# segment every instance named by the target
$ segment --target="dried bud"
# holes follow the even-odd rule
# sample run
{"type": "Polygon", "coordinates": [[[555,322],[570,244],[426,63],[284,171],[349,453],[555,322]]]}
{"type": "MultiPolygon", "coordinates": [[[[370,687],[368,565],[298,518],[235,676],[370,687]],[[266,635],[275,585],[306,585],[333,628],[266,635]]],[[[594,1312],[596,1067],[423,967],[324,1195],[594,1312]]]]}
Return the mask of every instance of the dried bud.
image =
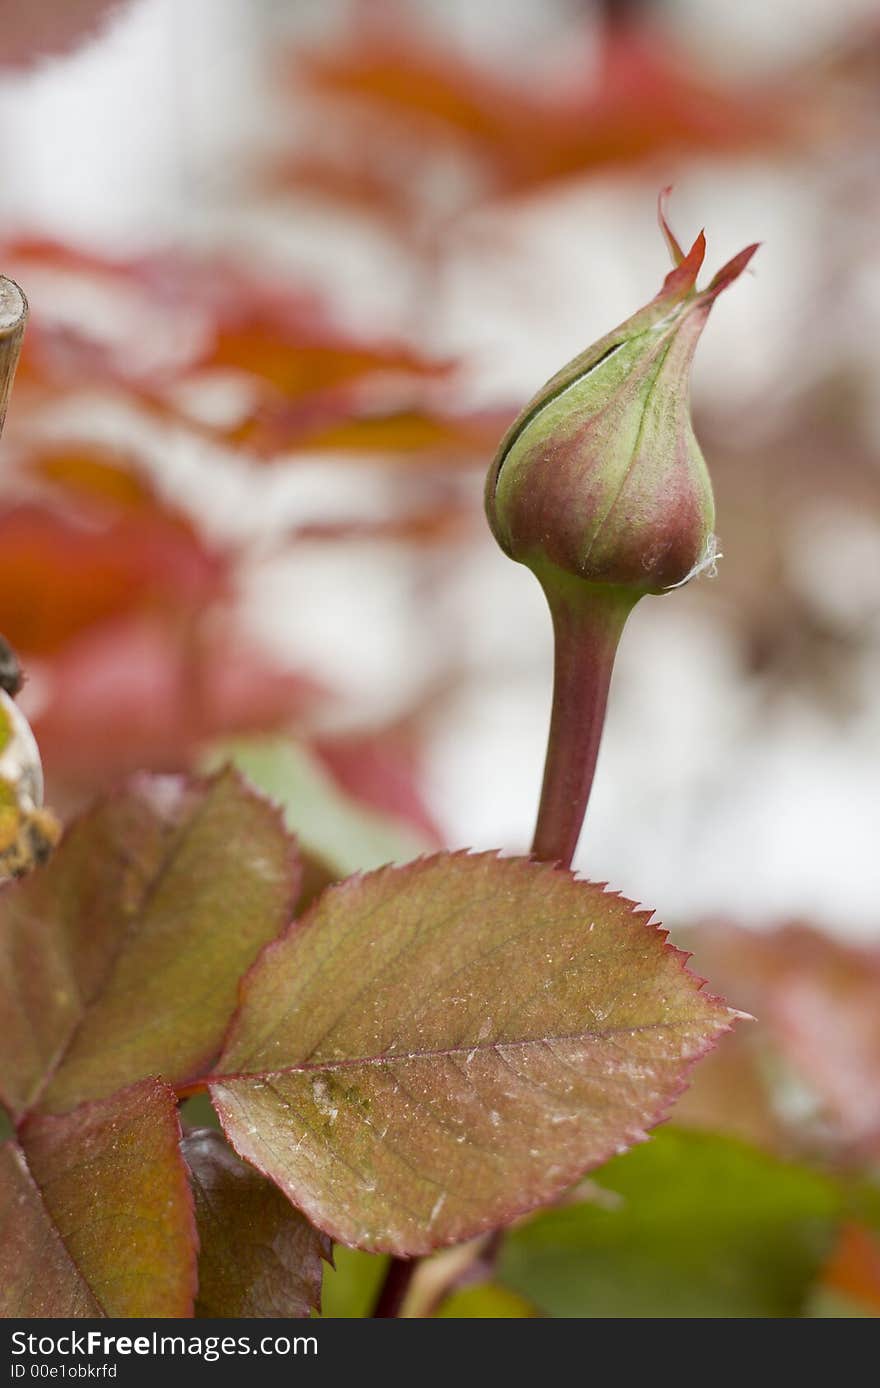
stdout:
{"type": "Polygon", "coordinates": [[[0,689],[0,880],[20,876],[47,860],[60,835],[60,827],[52,812],[41,808],[43,795],[43,775],[38,748],[29,724],[6,690],[0,689]]]}
{"type": "Polygon", "coordinates": [[[20,353],[28,310],[26,298],[16,283],[0,274],[0,432],[4,424],[9,396],[20,353]]]}
{"type": "Polygon", "coordinates": [[[714,562],[714,506],[710,478],[691,425],[688,394],[689,372],[696,345],[714,300],[743,270],[757,247],[750,246],[729,262],[703,291],[695,287],[706,249],[702,232],[685,258],[666,224],[661,205],[661,224],[677,264],[653,301],[567,365],[545,385],[508,430],[487,478],[486,505],[490,526],[504,552],[533,569],[547,588],[559,571],[572,577],[625,589],[630,600],[679,585],[714,562]]]}
{"type": "MultiPolygon", "coordinates": [[[[21,875],[46,861],[60,835],[60,826],[52,813],[41,808],[43,796],[43,776],[39,750],[28,721],[13,700],[23,684],[22,671],[12,646],[0,635],[0,880],[21,875]]],[[[7,404],[20,352],[27,315],[27,304],[24,294],[13,281],[0,275],[0,432],[5,420],[7,404]]]]}
{"type": "Polygon", "coordinates": [[[41,806],[43,797],[43,777],[39,750],[29,723],[18,707],[5,691],[0,690],[0,784],[5,790],[3,803],[8,804],[12,798],[26,810],[41,806]]]}

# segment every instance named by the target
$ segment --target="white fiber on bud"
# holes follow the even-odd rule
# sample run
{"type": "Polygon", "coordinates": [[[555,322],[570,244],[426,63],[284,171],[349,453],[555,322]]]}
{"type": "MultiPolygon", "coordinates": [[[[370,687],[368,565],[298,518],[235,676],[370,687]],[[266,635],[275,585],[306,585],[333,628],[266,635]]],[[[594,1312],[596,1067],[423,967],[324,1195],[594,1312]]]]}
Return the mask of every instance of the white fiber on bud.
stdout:
{"type": "Polygon", "coordinates": [[[685,585],[698,576],[713,578],[717,576],[717,564],[724,556],[719,547],[720,543],[719,538],[716,534],[712,533],[708,536],[704,554],[684,577],[677,582],[666,587],[663,591],[672,591],[685,585]]]}

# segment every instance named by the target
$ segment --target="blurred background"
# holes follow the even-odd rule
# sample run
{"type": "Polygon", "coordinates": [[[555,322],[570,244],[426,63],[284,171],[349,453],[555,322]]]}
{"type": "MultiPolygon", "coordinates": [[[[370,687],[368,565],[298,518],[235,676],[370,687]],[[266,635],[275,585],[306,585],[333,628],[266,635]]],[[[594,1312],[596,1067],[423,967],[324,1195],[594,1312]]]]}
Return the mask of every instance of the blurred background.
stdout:
{"type": "MultiPolygon", "coordinates": [[[[677,935],[707,923],[706,970],[743,1007],[758,1004],[813,1121],[809,1142],[880,1151],[880,1104],[852,1079],[880,1062],[878,789],[880,782],[880,166],[880,7],[871,0],[483,0],[79,0],[5,5],[0,48],[0,269],[23,284],[33,310],[0,458],[0,628],[17,647],[31,677],[22,700],[43,747],[51,802],[66,814],[134,767],[180,768],[218,757],[228,745],[287,808],[314,854],[340,872],[440,845],[528,850],[541,774],[550,696],[551,633],[538,584],[495,549],[482,518],[482,480],[504,426],[549,373],[656,293],[668,267],[655,213],[658,189],[674,183],[669,215],[682,241],[707,228],[710,273],[751,240],[763,242],[752,272],[718,303],[701,344],[694,377],[694,420],[715,481],[723,559],[717,578],[639,605],[622,642],[600,768],[576,867],[656,909],[677,935]],[[761,942],[733,947],[744,927],[762,928],[761,942]]],[[[724,1120],[760,1136],[780,1117],[749,1081],[751,1094],[724,1120]]]]}

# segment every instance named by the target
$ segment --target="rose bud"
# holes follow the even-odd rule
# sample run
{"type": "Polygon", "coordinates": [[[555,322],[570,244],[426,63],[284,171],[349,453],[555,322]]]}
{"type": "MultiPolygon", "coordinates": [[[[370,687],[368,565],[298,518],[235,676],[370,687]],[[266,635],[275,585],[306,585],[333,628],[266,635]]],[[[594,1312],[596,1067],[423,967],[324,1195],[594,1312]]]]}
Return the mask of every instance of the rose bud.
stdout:
{"type": "Polygon", "coordinates": [[[486,480],[486,508],[491,531],[506,554],[532,569],[545,589],[553,617],[556,642],[554,703],[543,796],[533,850],[537,857],[570,862],[577,842],[594,772],[614,656],[626,617],[639,597],[676,587],[714,564],[716,553],[712,484],[690,421],[689,372],[697,343],[715,298],[744,271],[757,246],[750,246],[725,265],[704,290],[695,285],[707,248],[702,231],[685,257],[667,225],[661,196],[660,223],[676,264],[653,301],[569,363],[538,392],[506,433],[486,480]]]}
{"type": "Polygon", "coordinates": [[[714,300],[743,270],[757,247],[751,246],[724,267],[705,290],[697,291],[696,281],[706,250],[702,232],[650,303],[564,367],[534,397],[508,431],[488,475],[486,501],[489,524],[505,553],[544,576],[550,567],[586,581],[619,585],[638,595],[660,592],[682,583],[712,559],[714,506],[708,470],[690,424],[688,382],[694,351],[714,300]]]}

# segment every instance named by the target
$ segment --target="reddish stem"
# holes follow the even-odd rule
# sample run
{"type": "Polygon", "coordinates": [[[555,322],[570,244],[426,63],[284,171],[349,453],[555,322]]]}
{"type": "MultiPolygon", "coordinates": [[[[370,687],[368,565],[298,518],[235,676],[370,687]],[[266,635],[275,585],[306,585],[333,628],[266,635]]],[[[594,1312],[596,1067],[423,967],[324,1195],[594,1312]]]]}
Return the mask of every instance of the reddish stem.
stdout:
{"type": "Polygon", "coordinates": [[[554,626],[555,650],[553,703],[541,798],[531,853],[537,860],[571,865],[578,842],[594,778],[614,660],[622,630],[635,599],[622,589],[565,580],[557,574],[553,583],[545,585],[554,626]]]}
{"type": "Polygon", "coordinates": [[[413,1276],[418,1265],[418,1260],[392,1257],[378,1295],[371,1318],[399,1318],[413,1276]]]}

